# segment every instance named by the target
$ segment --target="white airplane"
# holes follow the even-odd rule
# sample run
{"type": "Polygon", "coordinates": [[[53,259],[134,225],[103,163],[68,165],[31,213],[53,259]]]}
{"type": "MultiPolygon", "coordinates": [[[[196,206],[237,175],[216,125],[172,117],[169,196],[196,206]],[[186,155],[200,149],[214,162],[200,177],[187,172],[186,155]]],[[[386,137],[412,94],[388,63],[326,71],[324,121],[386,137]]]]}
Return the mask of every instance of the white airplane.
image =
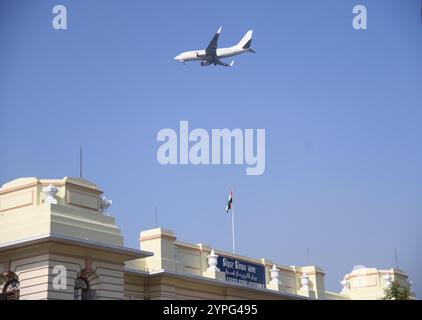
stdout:
{"type": "Polygon", "coordinates": [[[184,64],[187,61],[192,61],[201,60],[201,66],[207,66],[212,64],[217,65],[228,67],[233,66],[234,60],[229,64],[220,61],[220,58],[224,58],[233,56],[247,52],[255,53],[255,51],[251,49],[252,36],[253,30],[248,31],[237,45],[227,48],[222,48],[218,49],[217,46],[220,33],[221,33],[222,27],[220,27],[205,50],[199,50],[184,52],[176,56],[174,59],[184,64]]]}

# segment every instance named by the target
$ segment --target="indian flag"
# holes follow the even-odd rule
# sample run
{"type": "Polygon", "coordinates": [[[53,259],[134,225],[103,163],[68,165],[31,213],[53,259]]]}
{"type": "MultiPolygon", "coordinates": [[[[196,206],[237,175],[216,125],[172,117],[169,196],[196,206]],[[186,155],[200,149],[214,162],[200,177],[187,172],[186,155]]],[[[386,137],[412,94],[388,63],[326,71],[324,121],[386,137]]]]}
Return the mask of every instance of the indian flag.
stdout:
{"type": "Polygon", "coordinates": [[[232,191],[230,191],[228,200],[226,208],[226,213],[228,213],[232,208],[232,191]]]}

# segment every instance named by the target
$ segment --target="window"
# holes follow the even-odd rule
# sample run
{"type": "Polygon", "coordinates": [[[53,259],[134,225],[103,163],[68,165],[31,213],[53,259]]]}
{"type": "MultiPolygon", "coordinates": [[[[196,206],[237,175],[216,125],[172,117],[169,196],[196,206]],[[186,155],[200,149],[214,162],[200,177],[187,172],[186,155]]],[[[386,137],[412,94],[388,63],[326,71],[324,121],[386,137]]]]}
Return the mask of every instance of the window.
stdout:
{"type": "Polygon", "coordinates": [[[95,290],[90,290],[89,283],[86,279],[82,277],[78,277],[75,281],[74,292],[74,300],[95,300],[95,290]]]}
{"type": "Polygon", "coordinates": [[[3,288],[0,300],[19,300],[20,288],[20,284],[18,280],[17,279],[13,279],[8,281],[7,281],[3,288]]]}

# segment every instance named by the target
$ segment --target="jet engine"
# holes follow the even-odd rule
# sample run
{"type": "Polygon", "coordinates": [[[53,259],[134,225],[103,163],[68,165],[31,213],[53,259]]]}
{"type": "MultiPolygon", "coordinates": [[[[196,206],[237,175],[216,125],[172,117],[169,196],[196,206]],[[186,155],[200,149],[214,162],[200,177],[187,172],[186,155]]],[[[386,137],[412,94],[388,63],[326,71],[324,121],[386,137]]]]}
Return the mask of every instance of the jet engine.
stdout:
{"type": "Polygon", "coordinates": [[[211,64],[209,61],[201,61],[201,66],[207,66],[211,64]]]}

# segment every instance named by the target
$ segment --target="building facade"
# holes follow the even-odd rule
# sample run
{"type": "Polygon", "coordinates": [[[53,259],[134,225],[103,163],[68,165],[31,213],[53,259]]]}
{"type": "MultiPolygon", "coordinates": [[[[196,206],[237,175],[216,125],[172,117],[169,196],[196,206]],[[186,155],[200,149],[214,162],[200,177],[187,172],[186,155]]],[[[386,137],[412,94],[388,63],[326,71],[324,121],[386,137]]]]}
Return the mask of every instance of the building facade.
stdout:
{"type": "Polygon", "coordinates": [[[66,177],[54,180],[31,178],[17,179],[3,185],[0,190],[0,299],[106,299],[110,300],[179,299],[328,299],[332,300],[377,299],[383,297],[385,289],[394,281],[410,290],[410,281],[403,271],[396,269],[381,270],[358,266],[342,280],[343,289],[339,294],[325,290],[323,270],[316,266],[285,266],[266,259],[257,259],[221,251],[204,244],[190,244],[179,241],[173,231],[160,228],[140,232],[140,250],[124,247],[122,234],[115,221],[107,212],[111,202],[96,185],[86,180],[66,177]]]}

